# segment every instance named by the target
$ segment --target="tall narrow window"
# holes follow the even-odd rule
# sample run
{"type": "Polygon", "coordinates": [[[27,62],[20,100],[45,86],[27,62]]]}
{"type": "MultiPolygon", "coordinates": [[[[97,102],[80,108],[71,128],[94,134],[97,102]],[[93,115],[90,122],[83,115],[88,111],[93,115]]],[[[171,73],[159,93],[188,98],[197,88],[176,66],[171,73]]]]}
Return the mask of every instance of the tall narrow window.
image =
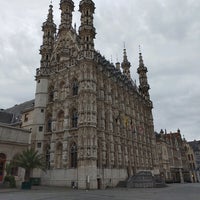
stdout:
{"type": "Polygon", "coordinates": [[[61,110],[58,114],[57,119],[57,129],[58,131],[62,131],[63,130],[64,118],[64,111],[61,110]]]}
{"type": "Polygon", "coordinates": [[[110,143],[106,143],[106,166],[109,167],[110,167],[110,143]]]}
{"type": "Polygon", "coordinates": [[[47,124],[47,131],[50,132],[52,131],[52,120],[53,119],[49,118],[47,124]]]}
{"type": "Polygon", "coordinates": [[[78,126],[78,113],[76,109],[75,108],[72,112],[72,128],[77,128],[78,126]]]}
{"type": "Polygon", "coordinates": [[[47,115],[46,128],[47,133],[48,132],[52,132],[52,115],[50,113],[47,115]]]}
{"type": "Polygon", "coordinates": [[[50,169],[50,145],[47,145],[45,149],[45,157],[46,169],[50,169]]]}
{"type": "Polygon", "coordinates": [[[76,80],[74,80],[73,85],[72,91],[73,90],[72,92],[73,96],[78,95],[78,81],[76,80]]]}
{"type": "Polygon", "coordinates": [[[115,151],[114,154],[114,166],[117,167],[118,165],[118,146],[117,142],[114,146],[115,151]]]}
{"type": "Polygon", "coordinates": [[[56,151],[56,168],[61,168],[62,166],[62,156],[63,146],[60,142],[57,146],[56,151]]]}
{"type": "Polygon", "coordinates": [[[70,152],[71,156],[71,167],[73,168],[77,168],[77,147],[76,143],[73,143],[71,146],[70,152]]]}
{"type": "Polygon", "coordinates": [[[98,144],[97,155],[97,167],[100,168],[102,164],[102,155],[101,154],[102,150],[101,145],[102,147],[101,142],[102,141],[98,140],[98,144]]]}

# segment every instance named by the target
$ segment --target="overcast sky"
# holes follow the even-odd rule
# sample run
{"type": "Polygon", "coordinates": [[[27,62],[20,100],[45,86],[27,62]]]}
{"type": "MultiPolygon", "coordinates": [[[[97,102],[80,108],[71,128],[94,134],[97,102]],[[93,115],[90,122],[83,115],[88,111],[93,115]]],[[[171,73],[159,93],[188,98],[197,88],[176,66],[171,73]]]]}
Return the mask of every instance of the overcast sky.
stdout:
{"type": "MultiPolygon", "coordinates": [[[[148,78],[151,88],[150,93],[154,106],[153,112],[154,118],[155,130],[159,132],[161,128],[171,132],[175,131],[179,128],[187,140],[200,139],[200,29],[200,0],[102,0],[94,0],[96,7],[94,19],[97,33],[95,43],[95,48],[101,52],[109,60],[116,62],[117,58],[121,63],[123,54],[123,47],[125,41],[129,61],[131,62],[132,66],[131,70],[132,78],[138,82],[138,75],[135,73],[138,66],[138,54],[139,50],[138,46],[141,45],[145,65],[148,67],[148,78]]],[[[7,108],[12,106],[34,98],[35,88],[35,83],[34,79],[35,71],[39,66],[40,59],[39,50],[42,40],[41,24],[46,20],[50,0],[14,0],[8,1],[4,0],[0,0],[0,88],[1,92],[0,99],[0,108],[7,108]]],[[[60,19],[59,0],[53,0],[55,24],[59,25],[60,19]]],[[[79,26],[80,16],[78,9],[79,0],[75,0],[75,9],[73,20],[79,26]]]]}

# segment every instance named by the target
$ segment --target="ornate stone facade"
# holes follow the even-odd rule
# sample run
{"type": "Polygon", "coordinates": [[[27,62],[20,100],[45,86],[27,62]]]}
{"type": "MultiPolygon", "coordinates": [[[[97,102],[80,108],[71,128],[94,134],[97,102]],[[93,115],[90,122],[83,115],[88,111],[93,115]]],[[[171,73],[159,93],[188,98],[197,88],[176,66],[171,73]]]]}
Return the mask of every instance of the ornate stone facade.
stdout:
{"type": "Polygon", "coordinates": [[[125,48],[123,63],[117,63],[115,66],[104,58],[94,47],[94,42],[96,31],[93,25],[93,17],[95,6],[92,0],[81,0],[79,6],[79,10],[81,13],[81,24],[77,33],[76,27],[72,27],[72,13],[74,9],[74,4],[72,0],[61,0],[60,4],[61,14],[61,22],[57,33],[56,26],[53,21],[53,9],[51,4],[50,6],[48,16],[42,27],[43,33],[43,43],[40,49],[41,59],[41,66],[37,69],[36,76],[36,80],[37,84],[36,88],[35,103],[32,132],[32,145],[40,152],[46,154],[47,170],[47,174],[41,174],[43,183],[55,185],[76,185],[80,188],[104,188],[108,186],[115,186],[120,181],[125,179],[140,170],[154,170],[156,160],[154,127],[153,123],[152,110],[153,106],[149,94],[149,87],[146,74],[147,70],[143,62],[142,54],[139,55],[139,66],[137,71],[139,75],[139,87],[132,81],[130,73],[130,67],[125,48]]]}

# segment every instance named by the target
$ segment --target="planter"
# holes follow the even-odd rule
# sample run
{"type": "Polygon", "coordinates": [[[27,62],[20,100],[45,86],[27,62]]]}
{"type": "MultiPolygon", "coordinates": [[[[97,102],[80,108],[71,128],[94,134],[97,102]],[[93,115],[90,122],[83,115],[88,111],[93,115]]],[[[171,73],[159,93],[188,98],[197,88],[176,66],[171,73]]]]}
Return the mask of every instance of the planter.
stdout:
{"type": "Polygon", "coordinates": [[[30,180],[31,184],[35,186],[39,186],[41,183],[41,178],[37,177],[34,177],[30,178],[30,180]]]}
{"type": "Polygon", "coordinates": [[[22,182],[21,187],[21,189],[31,189],[32,184],[31,184],[30,180],[29,182],[22,182]]]}

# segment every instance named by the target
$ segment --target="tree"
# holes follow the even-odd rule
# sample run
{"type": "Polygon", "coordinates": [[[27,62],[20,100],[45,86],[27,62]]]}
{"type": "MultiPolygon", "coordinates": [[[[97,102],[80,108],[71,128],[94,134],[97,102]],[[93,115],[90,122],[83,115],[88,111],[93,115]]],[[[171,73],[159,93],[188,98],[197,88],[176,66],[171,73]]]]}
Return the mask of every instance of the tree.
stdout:
{"type": "Polygon", "coordinates": [[[33,149],[29,149],[25,150],[20,154],[17,155],[14,160],[15,166],[20,167],[25,169],[25,176],[24,178],[26,182],[28,182],[30,181],[30,177],[33,170],[34,169],[43,169],[41,170],[45,171],[45,160],[43,156],[33,149]]]}
{"type": "Polygon", "coordinates": [[[12,175],[11,174],[11,172],[13,165],[13,163],[11,161],[10,163],[6,163],[5,169],[7,177],[8,176],[12,175]]]}
{"type": "Polygon", "coordinates": [[[14,188],[16,187],[16,183],[15,178],[12,174],[11,176],[12,166],[13,168],[13,163],[11,162],[9,163],[7,163],[5,169],[6,172],[6,176],[4,178],[4,182],[2,182],[6,185],[9,184],[9,187],[14,188]]]}

